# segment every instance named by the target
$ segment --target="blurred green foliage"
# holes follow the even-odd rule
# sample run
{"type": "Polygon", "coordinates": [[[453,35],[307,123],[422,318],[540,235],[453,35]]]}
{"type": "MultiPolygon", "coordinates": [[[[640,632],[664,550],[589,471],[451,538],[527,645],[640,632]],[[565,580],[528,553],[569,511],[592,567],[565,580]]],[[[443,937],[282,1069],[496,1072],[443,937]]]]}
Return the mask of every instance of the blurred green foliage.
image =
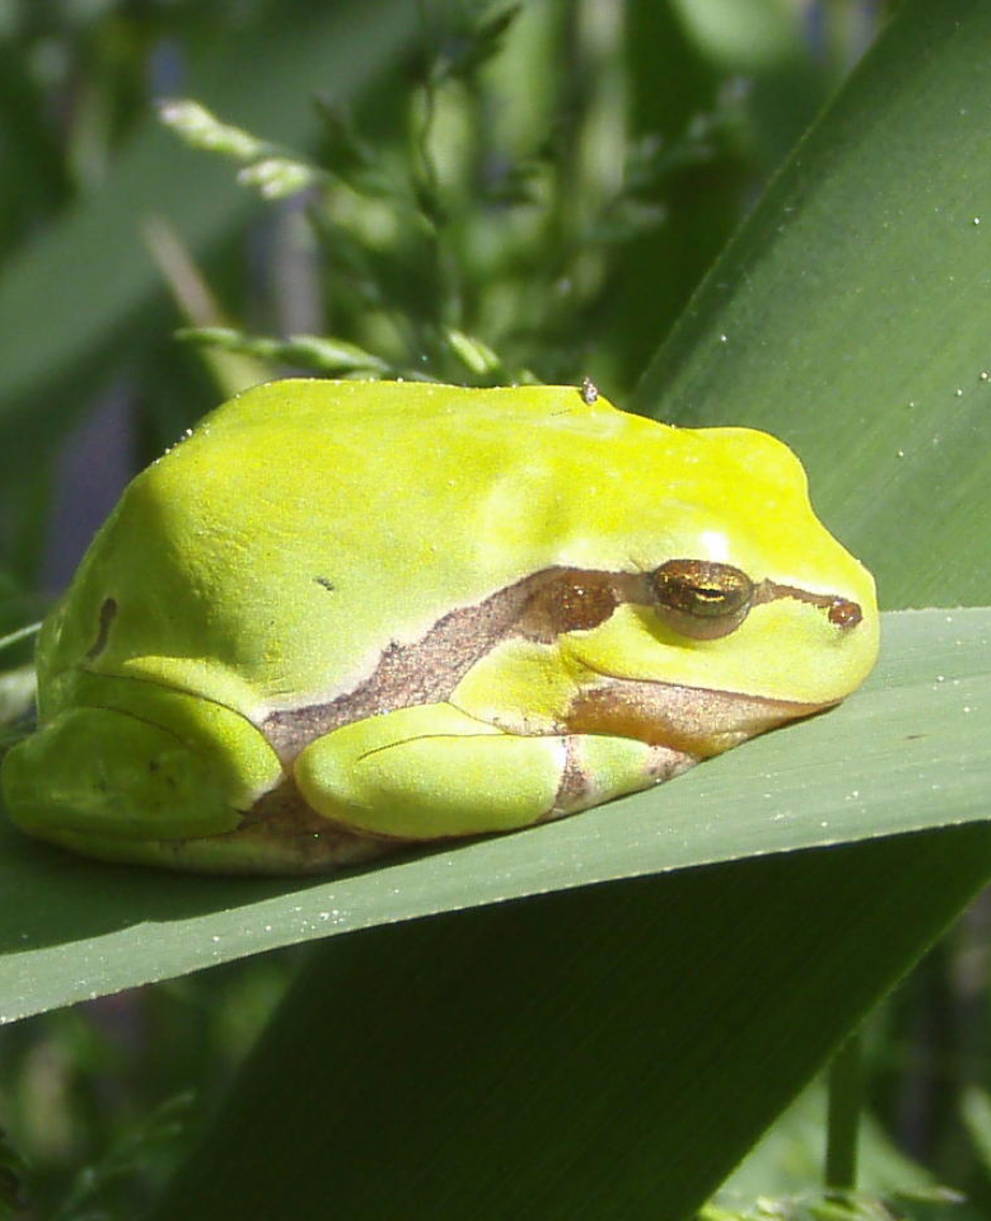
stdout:
{"type": "MultiPolygon", "coordinates": [[[[291,22],[276,0],[0,0],[0,332],[10,352],[0,368],[0,634],[33,619],[88,540],[77,532],[56,565],[52,549],[86,508],[77,464],[113,452],[107,495],[232,388],[292,370],[416,377],[474,383],[595,380],[622,404],[700,279],[789,149],[877,31],[876,6],[849,2],[545,0],[518,5],[459,3],[341,5],[331,19],[316,2],[294,4],[291,22]],[[194,149],[163,127],[155,102],[185,97],[209,106],[206,112],[166,108],[165,119],[194,149]],[[353,79],[337,78],[323,66],[333,35],[338,59],[354,63],[353,79]]],[[[284,953],[38,1018],[3,1032],[0,1083],[0,1215],[76,1220],[139,1215],[196,1134],[287,984],[293,961],[284,953]]],[[[878,1111],[917,1156],[991,1206],[991,1118],[984,1084],[958,1093],[962,1078],[988,1082],[987,994],[981,907],[954,941],[938,949],[873,1026],[870,1052],[878,1111]],[[963,1098],[967,1136],[952,1108],[963,1098]]],[[[705,1219],[979,1216],[939,1200],[913,1204],[784,1202],[806,1182],[807,1131],[789,1114],[754,1164],[766,1198],[740,1211],[714,1203],[705,1219]]],[[[935,1180],[899,1162],[920,1193],[935,1180]]],[[[879,1136],[871,1162],[885,1158],[879,1136]]]]}

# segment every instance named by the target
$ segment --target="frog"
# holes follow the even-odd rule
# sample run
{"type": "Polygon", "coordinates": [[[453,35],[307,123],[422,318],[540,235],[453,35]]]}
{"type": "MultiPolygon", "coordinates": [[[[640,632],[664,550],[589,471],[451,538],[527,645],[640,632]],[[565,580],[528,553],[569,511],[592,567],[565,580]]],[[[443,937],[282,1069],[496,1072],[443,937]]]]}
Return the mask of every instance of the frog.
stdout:
{"type": "Polygon", "coordinates": [[[215,410],[129,484],[39,633],[37,729],[7,752],[0,780],[9,816],[28,835],[97,859],[207,873],[309,874],[362,864],[388,853],[532,827],[667,781],[757,734],[834,707],[861,684],[877,658],[879,621],[873,578],[814,515],[803,465],[784,442],[744,427],[681,428],[620,410],[589,384],[473,388],[412,381],[287,378],[249,388],[215,410]]]}

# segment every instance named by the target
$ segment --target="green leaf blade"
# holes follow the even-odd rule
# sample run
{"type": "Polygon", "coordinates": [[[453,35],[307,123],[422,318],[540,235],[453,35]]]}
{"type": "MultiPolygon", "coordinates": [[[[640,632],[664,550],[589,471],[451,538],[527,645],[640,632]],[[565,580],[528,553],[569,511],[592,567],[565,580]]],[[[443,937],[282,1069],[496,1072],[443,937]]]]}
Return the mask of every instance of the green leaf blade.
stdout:
{"type": "Polygon", "coordinates": [[[251,880],[196,878],[91,863],[30,842],[5,825],[0,838],[0,1017],[10,1019],[289,944],[393,922],[595,883],[987,819],[991,812],[991,739],[985,730],[991,702],[991,610],[886,614],[882,659],[864,689],[833,712],[756,740],[656,789],[563,821],[329,879],[251,880]],[[153,921],[155,954],[147,953],[153,921]]]}

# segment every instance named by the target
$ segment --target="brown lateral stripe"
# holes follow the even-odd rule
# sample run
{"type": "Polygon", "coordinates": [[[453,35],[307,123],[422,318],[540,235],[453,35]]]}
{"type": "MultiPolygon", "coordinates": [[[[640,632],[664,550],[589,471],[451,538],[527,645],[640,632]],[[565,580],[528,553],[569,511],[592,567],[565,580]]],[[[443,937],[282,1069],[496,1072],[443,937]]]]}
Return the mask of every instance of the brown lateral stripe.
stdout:
{"type": "MultiPolygon", "coordinates": [[[[456,609],[441,618],[422,638],[409,644],[389,643],[374,671],[357,686],[324,702],[269,713],[260,727],[284,762],[292,760],[310,741],[341,726],[400,708],[445,701],[472,666],[502,640],[513,636],[549,644],[568,631],[589,630],[606,621],[620,604],[652,605],[650,573],[620,573],[555,566],[533,574],[498,591],[473,606],[456,609]]],[[[796,598],[827,609],[831,621],[847,629],[859,621],[859,607],[843,599],[764,581],[755,588],[754,605],[781,597],[796,598]]],[[[641,726],[646,714],[634,714],[631,720],[641,726]]],[[[587,732],[615,732],[610,728],[589,728],[587,732]]],[[[641,729],[628,735],[647,740],[641,729]]],[[[667,685],[644,683],[642,687],[656,689],[667,685]]],[[[583,732],[569,720],[569,730],[583,732]]]]}
{"type": "Polygon", "coordinates": [[[602,683],[578,693],[565,717],[570,733],[604,734],[627,737],[700,758],[712,756],[783,723],[824,710],[832,704],[793,701],[662,682],[641,681],[603,676],[602,683]],[[712,725],[721,727],[713,734],[712,725]]]}
{"type": "Polygon", "coordinates": [[[797,587],[779,584],[766,579],[757,586],[752,604],[756,605],[781,598],[793,598],[826,610],[830,622],[846,630],[856,626],[862,621],[862,608],[856,602],[834,595],[815,594],[797,587]]]}
{"type": "Polygon", "coordinates": [[[502,589],[473,606],[456,609],[440,619],[421,639],[405,646],[391,641],[372,674],[351,691],[344,692],[327,702],[272,712],[260,726],[284,762],[293,758],[309,741],[343,725],[399,708],[445,701],[469,669],[501,640],[514,636],[550,643],[565,631],[591,628],[606,620],[625,597],[623,587],[631,578],[625,575],[562,567],[543,570],[502,589]]]}

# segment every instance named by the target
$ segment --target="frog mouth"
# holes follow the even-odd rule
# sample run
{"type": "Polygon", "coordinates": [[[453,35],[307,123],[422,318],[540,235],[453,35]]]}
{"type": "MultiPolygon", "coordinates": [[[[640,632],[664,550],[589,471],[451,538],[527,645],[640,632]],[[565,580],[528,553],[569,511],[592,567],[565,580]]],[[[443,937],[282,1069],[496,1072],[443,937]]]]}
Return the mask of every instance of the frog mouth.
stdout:
{"type": "Polygon", "coordinates": [[[621,679],[604,676],[604,681],[580,693],[571,704],[565,719],[569,733],[607,734],[631,738],[701,759],[716,755],[752,737],[796,719],[807,717],[833,707],[839,700],[820,702],[796,701],[672,683],[621,679]]]}

